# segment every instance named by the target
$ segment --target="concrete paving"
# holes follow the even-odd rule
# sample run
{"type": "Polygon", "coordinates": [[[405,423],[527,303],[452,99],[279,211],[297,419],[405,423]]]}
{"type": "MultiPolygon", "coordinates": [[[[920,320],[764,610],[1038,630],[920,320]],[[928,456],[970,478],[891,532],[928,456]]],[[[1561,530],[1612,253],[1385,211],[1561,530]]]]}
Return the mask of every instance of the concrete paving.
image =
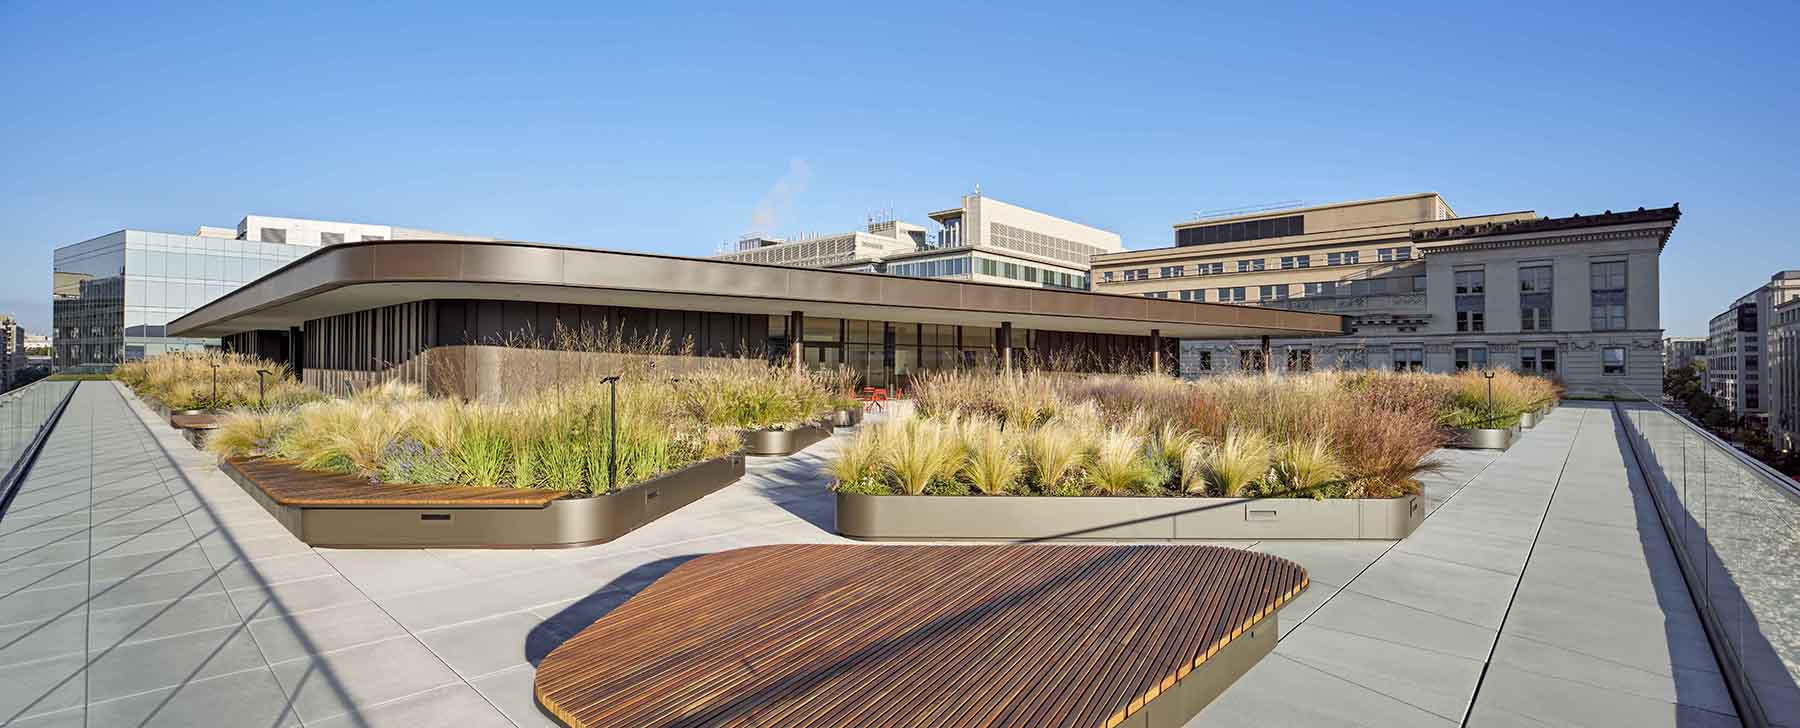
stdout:
{"type": "MultiPolygon", "coordinates": [[[[292,538],[204,456],[110,383],[84,384],[0,529],[0,725],[550,725],[531,700],[533,665],[549,650],[681,562],[696,555],[757,544],[841,541],[830,532],[833,506],[820,468],[838,444],[830,439],[792,458],[754,459],[740,482],[610,544],[573,550],[315,550],[292,538]]],[[[1425,478],[1429,517],[1418,533],[1403,542],[1234,542],[1307,565],[1314,585],[1282,613],[1282,642],[1191,725],[1638,725],[1731,723],[1731,709],[1661,533],[1645,513],[1644,490],[1616,444],[1610,409],[1570,404],[1505,454],[1443,451],[1446,468],[1425,478]]]]}

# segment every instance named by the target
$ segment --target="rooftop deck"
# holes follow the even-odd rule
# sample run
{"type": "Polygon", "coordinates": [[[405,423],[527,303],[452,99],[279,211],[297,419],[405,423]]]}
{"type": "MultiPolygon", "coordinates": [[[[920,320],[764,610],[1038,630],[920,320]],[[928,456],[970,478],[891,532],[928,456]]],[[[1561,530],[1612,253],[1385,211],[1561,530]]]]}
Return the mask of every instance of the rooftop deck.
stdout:
{"type": "MultiPolygon", "coordinates": [[[[315,550],[294,539],[204,456],[109,383],[83,383],[0,527],[0,722],[22,725],[210,725],[227,715],[237,725],[549,725],[532,698],[534,665],[554,647],[692,556],[752,545],[842,542],[831,532],[832,504],[819,466],[837,444],[831,439],[791,458],[754,458],[742,481],[609,544],[557,551],[315,550]]],[[[1280,644],[1189,725],[1736,725],[1732,706],[1674,557],[1610,405],[1571,402],[1504,454],[1446,451],[1447,469],[1427,480],[1428,519],[1404,542],[1237,542],[1229,545],[1281,555],[1306,567],[1312,586],[1280,612],[1280,644]]]]}

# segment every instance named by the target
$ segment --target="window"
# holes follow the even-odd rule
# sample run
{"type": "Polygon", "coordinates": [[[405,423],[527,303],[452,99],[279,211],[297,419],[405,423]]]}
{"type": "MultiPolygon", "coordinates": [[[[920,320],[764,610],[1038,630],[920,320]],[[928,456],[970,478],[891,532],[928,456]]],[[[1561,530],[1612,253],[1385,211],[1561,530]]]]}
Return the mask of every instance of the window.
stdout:
{"type": "Polygon", "coordinates": [[[1238,348],[1239,369],[1245,371],[1264,371],[1264,358],[1261,350],[1253,348],[1238,348]]]}
{"type": "Polygon", "coordinates": [[[1260,258],[1258,259],[1237,260],[1237,271],[1242,272],[1261,271],[1265,270],[1265,260],[1260,258]]]}
{"type": "Polygon", "coordinates": [[[1393,368],[1395,372],[1423,371],[1423,347],[1409,347],[1395,346],[1392,351],[1393,368]]]}
{"type": "Polygon", "coordinates": [[[1272,301],[1285,300],[1289,298],[1289,286],[1286,284],[1277,284],[1260,286],[1259,296],[1259,300],[1264,301],[1272,301]]]}
{"type": "Polygon", "coordinates": [[[1520,372],[1548,376],[1554,375],[1557,370],[1557,350],[1553,347],[1520,347],[1520,372]]]}
{"type": "Polygon", "coordinates": [[[1184,266],[1165,266],[1160,269],[1160,275],[1165,278],[1176,277],[1182,277],[1184,274],[1184,266]]]}
{"type": "Polygon", "coordinates": [[[1552,331],[1551,313],[1552,309],[1552,300],[1553,272],[1551,266],[1534,266],[1521,268],[1519,272],[1520,283],[1521,331],[1552,331]]]}
{"type": "Polygon", "coordinates": [[[1626,375],[1626,351],[1624,347],[1602,347],[1602,375],[1626,375]]]}
{"type": "Polygon", "coordinates": [[[1612,261],[1590,263],[1591,320],[1592,330],[1622,330],[1627,328],[1626,300],[1627,282],[1625,261],[1612,261]]]}
{"type": "Polygon", "coordinates": [[[1245,287],[1239,287],[1219,288],[1219,302],[1242,302],[1246,300],[1245,295],[1245,287]]]}
{"type": "Polygon", "coordinates": [[[1231,242],[1304,234],[1303,216],[1295,215],[1280,218],[1224,223],[1181,229],[1177,231],[1177,246],[1185,246],[1231,242]]]}
{"type": "Polygon", "coordinates": [[[385,240],[385,236],[373,235],[365,235],[360,236],[362,241],[381,241],[385,240]]]}
{"type": "Polygon", "coordinates": [[[1302,255],[1298,256],[1282,256],[1280,265],[1282,269],[1287,269],[1306,268],[1310,267],[1310,255],[1302,255]]]}
{"type": "Polygon", "coordinates": [[[1327,253],[1328,265],[1346,265],[1359,263],[1360,259],[1360,254],[1356,251],[1349,252],[1327,253]]]}
{"type": "Polygon", "coordinates": [[[1202,263],[1197,265],[1196,270],[1197,274],[1201,275],[1216,274],[1222,274],[1224,271],[1223,262],[1213,262],[1209,263],[1202,263]]]}
{"type": "Polygon", "coordinates": [[[1303,283],[1303,296],[1308,297],[1312,297],[1329,295],[1328,292],[1330,284],[1325,282],[1311,282],[1309,283],[1303,283]]]}
{"type": "Polygon", "coordinates": [[[1416,275],[1412,277],[1412,290],[1415,292],[1422,292],[1426,291],[1427,285],[1427,276],[1423,275],[1416,275]]]}
{"type": "Polygon", "coordinates": [[[1746,383],[1744,386],[1744,407],[1747,409],[1761,409],[1760,396],[1760,385],[1756,383],[1746,383]]]}
{"type": "Polygon", "coordinates": [[[286,230],[281,228],[260,228],[260,241],[264,243],[286,243],[286,230]]]}
{"type": "Polygon", "coordinates": [[[1480,332],[1485,330],[1485,274],[1483,270],[1454,271],[1455,289],[1455,320],[1457,332],[1480,332]]]}
{"type": "Polygon", "coordinates": [[[1455,367],[1457,371],[1465,371],[1470,369],[1483,370],[1488,369],[1488,350],[1484,347],[1455,347],[1453,350],[1455,367]]]}
{"type": "Polygon", "coordinates": [[[1398,247],[1394,248],[1378,248],[1378,260],[1382,262],[1389,262],[1410,260],[1412,257],[1412,251],[1410,247],[1398,247]]]}
{"type": "Polygon", "coordinates": [[[1205,302],[1205,293],[1204,289],[1190,289],[1188,290],[1183,290],[1179,292],[1179,299],[1184,301],[1205,302]]]}
{"type": "Polygon", "coordinates": [[[344,234],[339,232],[321,232],[321,245],[327,245],[340,244],[344,242],[344,234]]]}
{"type": "Polygon", "coordinates": [[[1286,352],[1286,359],[1287,371],[1294,372],[1311,372],[1313,363],[1313,353],[1310,348],[1300,347],[1289,347],[1286,352]]]}
{"type": "Polygon", "coordinates": [[[1169,296],[1167,291],[1160,291],[1158,292],[1146,292],[1142,294],[1145,298],[1162,299],[1167,299],[1169,296]]]}
{"type": "Polygon", "coordinates": [[[1199,351],[1197,358],[1197,369],[1204,371],[1211,371],[1213,367],[1211,351],[1199,351]]]}

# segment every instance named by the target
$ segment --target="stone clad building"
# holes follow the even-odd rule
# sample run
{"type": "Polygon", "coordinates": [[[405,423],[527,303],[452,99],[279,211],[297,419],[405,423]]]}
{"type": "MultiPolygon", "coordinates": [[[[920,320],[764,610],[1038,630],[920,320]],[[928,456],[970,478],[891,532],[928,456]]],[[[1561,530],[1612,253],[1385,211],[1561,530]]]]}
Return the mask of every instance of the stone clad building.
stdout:
{"type": "Polygon", "coordinates": [[[1659,391],[1663,365],[1659,297],[1659,256],[1681,214],[1678,206],[1547,219],[1527,211],[1460,218],[1437,193],[1424,193],[1199,220],[1175,225],[1175,246],[1100,256],[1093,261],[1096,292],[1343,314],[1350,317],[1350,336],[1330,340],[1288,339],[1182,343],[1182,369],[1185,376],[1261,369],[1366,368],[1447,372],[1470,368],[1502,367],[1559,377],[1575,397],[1659,391]]]}

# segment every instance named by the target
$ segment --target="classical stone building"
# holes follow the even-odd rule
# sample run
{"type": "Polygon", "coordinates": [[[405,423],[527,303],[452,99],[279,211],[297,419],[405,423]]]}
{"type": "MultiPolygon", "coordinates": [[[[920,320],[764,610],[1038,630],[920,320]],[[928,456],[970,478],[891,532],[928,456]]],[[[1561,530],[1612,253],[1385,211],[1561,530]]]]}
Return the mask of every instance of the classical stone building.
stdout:
{"type": "Polygon", "coordinates": [[[1659,256],[1680,216],[1679,206],[1547,219],[1529,211],[1461,217],[1436,193],[1418,194],[1198,220],[1175,225],[1175,246],[1100,256],[1093,261],[1096,292],[1334,313],[1351,316],[1351,335],[1334,340],[1288,339],[1182,343],[1182,370],[1187,377],[1249,369],[1376,368],[1446,372],[1469,368],[1504,367],[1559,377],[1574,397],[1659,391],[1663,367],[1659,296],[1659,256]]]}

